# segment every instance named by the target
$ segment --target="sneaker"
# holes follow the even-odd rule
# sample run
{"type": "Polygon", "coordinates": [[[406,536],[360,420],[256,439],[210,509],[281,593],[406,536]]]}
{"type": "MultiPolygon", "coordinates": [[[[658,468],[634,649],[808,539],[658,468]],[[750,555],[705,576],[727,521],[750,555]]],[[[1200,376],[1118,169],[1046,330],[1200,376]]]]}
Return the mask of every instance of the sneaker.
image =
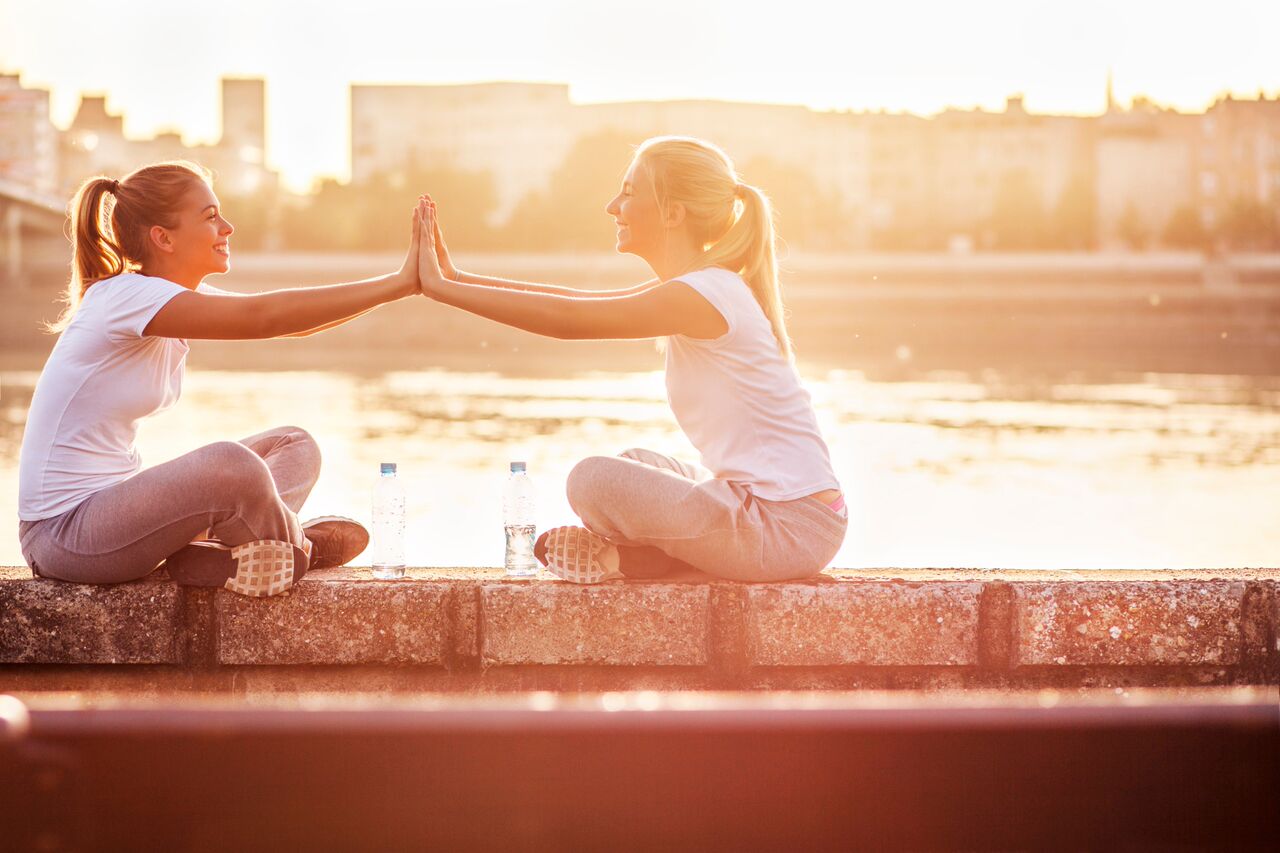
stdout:
{"type": "Polygon", "coordinates": [[[535,557],[559,578],[578,584],[591,584],[624,577],[619,570],[620,558],[618,548],[607,540],[582,527],[566,526],[551,529],[541,535],[535,545],[535,557]]]}
{"type": "Polygon", "coordinates": [[[304,576],[309,566],[309,552],[285,542],[270,540],[257,540],[232,547],[213,538],[190,543],[169,557],[165,563],[170,576],[180,585],[224,588],[232,592],[252,597],[267,597],[285,592],[304,576]]]}
{"type": "Polygon", "coordinates": [[[345,565],[365,550],[370,540],[369,532],[360,524],[352,519],[336,516],[325,516],[312,519],[302,525],[303,533],[312,544],[310,568],[319,569],[333,568],[345,565]]]}

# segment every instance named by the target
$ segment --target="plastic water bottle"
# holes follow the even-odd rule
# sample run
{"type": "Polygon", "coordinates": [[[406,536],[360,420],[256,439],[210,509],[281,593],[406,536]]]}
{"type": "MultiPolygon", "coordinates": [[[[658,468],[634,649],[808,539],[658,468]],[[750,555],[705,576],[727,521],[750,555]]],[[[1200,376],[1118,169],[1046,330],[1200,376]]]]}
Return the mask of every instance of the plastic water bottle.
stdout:
{"type": "Polygon", "coordinates": [[[538,569],[538,564],[533,552],[535,539],[535,492],[533,484],[526,472],[526,464],[521,461],[510,462],[510,475],[503,490],[503,519],[505,534],[505,566],[508,577],[529,577],[535,575],[538,569]]]}
{"type": "Polygon", "coordinates": [[[397,479],[397,464],[384,462],[380,466],[380,475],[374,487],[372,513],[373,576],[379,579],[399,579],[405,576],[404,538],[405,526],[405,495],[403,482],[397,479]]]}

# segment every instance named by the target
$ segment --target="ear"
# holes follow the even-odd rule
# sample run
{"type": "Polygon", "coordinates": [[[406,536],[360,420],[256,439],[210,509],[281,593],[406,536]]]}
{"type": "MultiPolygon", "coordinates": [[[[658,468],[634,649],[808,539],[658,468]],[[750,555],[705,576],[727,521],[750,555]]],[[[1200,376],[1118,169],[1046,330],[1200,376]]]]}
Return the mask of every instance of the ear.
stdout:
{"type": "Polygon", "coordinates": [[[685,220],[687,212],[685,206],[679,202],[671,202],[668,207],[665,225],[670,228],[676,228],[682,225],[685,220]]]}
{"type": "Polygon", "coordinates": [[[166,253],[171,253],[175,250],[174,243],[166,228],[158,225],[153,225],[148,232],[149,243],[152,248],[158,251],[166,253]]]}

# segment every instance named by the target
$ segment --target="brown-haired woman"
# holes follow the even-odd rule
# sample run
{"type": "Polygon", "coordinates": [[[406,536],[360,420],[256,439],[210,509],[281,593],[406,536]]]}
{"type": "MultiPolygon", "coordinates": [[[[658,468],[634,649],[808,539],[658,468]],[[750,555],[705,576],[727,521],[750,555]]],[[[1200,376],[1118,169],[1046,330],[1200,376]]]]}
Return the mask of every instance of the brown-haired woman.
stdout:
{"type": "Polygon", "coordinates": [[[36,575],[81,583],[122,582],[145,576],[166,559],[170,574],[181,583],[222,586],[247,595],[271,595],[286,589],[308,569],[343,564],[363,550],[369,535],[355,522],[330,517],[301,525],[296,515],[319,475],[320,455],[315,441],[302,428],[282,427],[239,441],[220,441],[144,471],[134,444],[138,420],[173,406],[181,392],[188,339],[257,339],[306,335],[344,323],[384,303],[417,293],[415,226],[405,264],[395,273],[354,283],[238,295],[209,287],[204,278],[229,270],[229,238],[233,232],[204,169],[190,162],[146,165],[118,181],[102,176],[85,181],[71,203],[74,260],[65,313],[52,328],[61,333],[36,386],[21,448],[19,483],[20,542],[24,557],[36,575]]]}

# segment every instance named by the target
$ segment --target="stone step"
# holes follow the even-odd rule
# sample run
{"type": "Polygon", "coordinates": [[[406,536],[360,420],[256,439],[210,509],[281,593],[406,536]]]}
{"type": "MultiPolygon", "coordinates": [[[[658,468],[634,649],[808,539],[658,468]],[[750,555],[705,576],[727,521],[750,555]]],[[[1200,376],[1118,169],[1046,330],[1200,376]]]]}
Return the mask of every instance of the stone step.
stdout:
{"type": "Polygon", "coordinates": [[[315,571],[286,596],[253,600],[219,590],[179,588],[161,571],[133,584],[91,586],[33,578],[25,568],[0,568],[0,678],[13,690],[205,687],[236,690],[800,689],[1145,686],[1278,683],[1280,677],[1280,569],[1240,569],[1151,572],[931,570],[831,570],[809,582],[741,584],[694,576],[580,586],[549,579],[508,580],[496,569],[411,569],[403,581],[380,581],[361,567],[315,571]]]}

